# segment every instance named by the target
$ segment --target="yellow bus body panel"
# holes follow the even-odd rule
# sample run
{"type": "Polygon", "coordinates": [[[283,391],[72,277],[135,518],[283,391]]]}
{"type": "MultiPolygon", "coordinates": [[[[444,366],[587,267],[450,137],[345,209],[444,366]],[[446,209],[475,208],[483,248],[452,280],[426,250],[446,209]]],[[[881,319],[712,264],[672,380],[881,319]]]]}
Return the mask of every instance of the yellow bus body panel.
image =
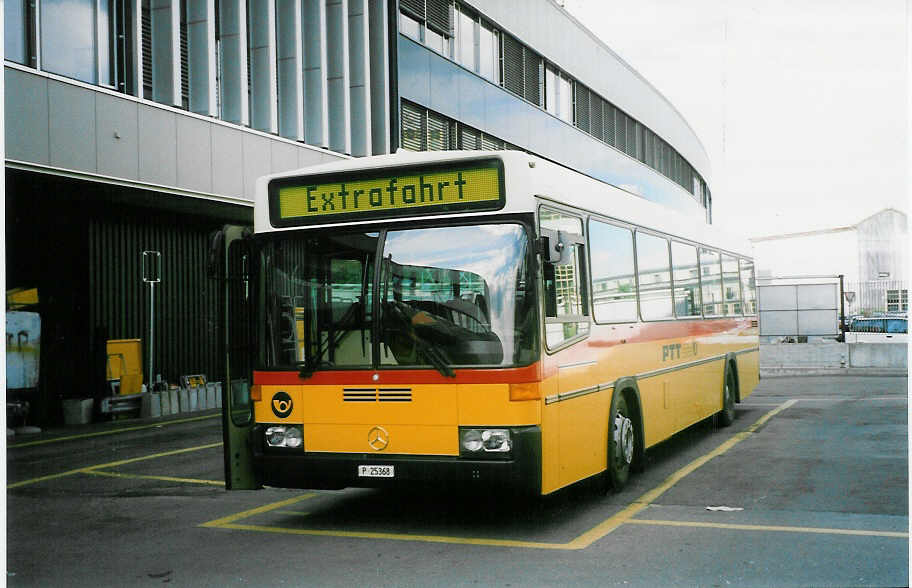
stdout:
{"type": "Polygon", "coordinates": [[[536,425],[540,423],[541,401],[509,401],[509,384],[423,384],[409,386],[388,386],[392,389],[408,389],[410,393],[408,401],[383,400],[378,396],[373,400],[347,398],[345,390],[366,389],[371,387],[338,385],[261,386],[261,401],[254,402],[255,421],[261,423],[288,423],[303,424],[304,450],[323,452],[376,452],[368,443],[368,433],[376,426],[384,427],[391,442],[382,452],[411,455],[459,455],[458,426],[517,426],[536,425]],[[272,409],[273,398],[280,390],[292,397],[292,411],[284,418],[278,417],[272,409]]]}

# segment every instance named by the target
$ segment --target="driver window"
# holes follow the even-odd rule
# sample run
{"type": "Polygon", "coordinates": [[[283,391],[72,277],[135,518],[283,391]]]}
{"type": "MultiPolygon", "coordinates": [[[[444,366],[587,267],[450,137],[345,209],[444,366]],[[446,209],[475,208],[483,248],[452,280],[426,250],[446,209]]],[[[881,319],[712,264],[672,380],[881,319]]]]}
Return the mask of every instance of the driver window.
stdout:
{"type": "Polygon", "coordinates": [[[574,215],[542,207],[539,213],[539,226],[557,236],[549,239],[549,247],[560,252],[560,260],[552,262],[543,259],[543,281],[546,341],[549,348],[555,348],[570,340],[586,335],[589,329],[589,316],[586,285],[582,219],[574,215]]]}

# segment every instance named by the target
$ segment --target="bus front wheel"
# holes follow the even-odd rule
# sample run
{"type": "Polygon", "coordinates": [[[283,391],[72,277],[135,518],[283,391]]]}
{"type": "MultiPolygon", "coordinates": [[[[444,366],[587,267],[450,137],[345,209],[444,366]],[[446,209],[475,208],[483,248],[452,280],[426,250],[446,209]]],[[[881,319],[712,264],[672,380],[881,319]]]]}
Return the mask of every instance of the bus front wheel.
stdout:
{"type": "Polygon", "coordinates": [[[636,432],[634,418],[626,396],[622,392],[617,401],[614,413],[611,418],[611,435],[608,441],[608,457],[607,480],[611,489],[618,491],[622,489],[628,481],[632,464],[634,459],[636,446],[636,432]]]}

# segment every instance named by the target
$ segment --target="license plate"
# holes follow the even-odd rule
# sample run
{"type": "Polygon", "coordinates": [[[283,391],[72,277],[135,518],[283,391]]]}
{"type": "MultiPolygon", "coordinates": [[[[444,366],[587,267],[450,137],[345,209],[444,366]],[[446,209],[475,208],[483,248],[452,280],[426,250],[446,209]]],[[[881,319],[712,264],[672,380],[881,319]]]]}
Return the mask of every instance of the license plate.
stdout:
{"type": "Polygon", "coordinates": [[[358,476],[361,477],[386,478],[394,478],[394,466],[390,465],[358,465],[358,476]]]}

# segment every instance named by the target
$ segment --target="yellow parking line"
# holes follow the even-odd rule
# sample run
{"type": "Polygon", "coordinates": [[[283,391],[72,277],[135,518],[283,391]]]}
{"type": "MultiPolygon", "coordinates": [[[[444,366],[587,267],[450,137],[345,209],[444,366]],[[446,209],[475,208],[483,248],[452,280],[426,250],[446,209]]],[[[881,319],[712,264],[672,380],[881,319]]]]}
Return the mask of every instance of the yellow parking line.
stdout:
{"type": "Polygon", "coordinates": [[[143,479],[165,481],[210,485],[223,486],[224,480],[207,480],[188,478],[148,475],[128,474],[117,472],[104,471],[95,469],[82,472],[87,474],[128,479],[143,479]]]}
{"type": "Polygon", "coordinates": [[[186,448],[144,456],[111,462],[44,476],[13,483],[7,485],[7,489],[11,489],[50,480],[64,477],[76,474],[82,474],[91,473],[96,470],[101,469],[106,469],[131,463],[169,456],[222,446],[221,442],[201,446],[186,448]]]}
{"type": "Polygon", "coordinates": [[[886,537],[907,539],[910,535],[906,532],[828,528],[804,527],[765,525],[757,525],[699,522],[641,519],[633,519],[626,522],[631,524],[688,527],[694,527],[741,530],[775,532],[807,533],[845,535],[886,537]]]}
{"type": "Polygon", "coordinates": [[[429,535],[301,529],[247,524],[240,524],[236,522],[254,515],[276,510],[312,496],[306,495],[271,504],[206,523],[200,526],[285,534],[412,541],[472,545],[561,550],[579,550],[584,549],[625,523],[632,522],[633,517],[682,479],[713,458],[723,454],[748,437],[777,414],[795,404],[795,399],[781,404],[761,417],[744,431],[736,434],[711,451],[678,470],[657,487],[649,491],[620,511],[593,528],[567,543],[555,543],[479,538],[473,538],[429,535]]]}
{"type": "Polygon", "coordinates": [[[789,400],[765,414],[744,431],[736,434],[724,442],[712,451],[694,460],[668,477],[662,484],[646,493],[622,510],[572,541],[580,549],[587,547],[611,532],[619,526],[631,520],[635,515],[641,511],[685,477],[712,459],[725,453],[737,444],[751,435],[760,427],[777,414],[795,404],[796,400],[789,400]]]}
{"type": "Polygon", "coordinates": [[[248,517],[278,509],[285,506],[289,506],[298,502],[315,497],[317,493],[309,493],[259,507],[201,524],[202,527],[222,527],[248,517]]]}
{"type": "Polygon", "coordinates": [[[347,538],[376,539],[468,545],[510,547],[561,550],[569,550],[580,549],[569,543],[564,544],[552,543],[542,543],[513,540],[470,538],[447,536],[402,534],[397,533],[359,532],[327,530],[295,529],[283,527],[231,523],[222,525],[203,525],[229,529],[285,534],[347,538]]]}
{"type": "Polygon", "coordinates": [[[13,449],[46,444],[65,441],[79,439],[116,434],[126,432],[140,430],[209,419],[221,416],[221,412],[216,414],[166,421],[152,424],[114,429],[110,430],[68,436],[39,440],[8,445],[7,449],[13,449]]]}

